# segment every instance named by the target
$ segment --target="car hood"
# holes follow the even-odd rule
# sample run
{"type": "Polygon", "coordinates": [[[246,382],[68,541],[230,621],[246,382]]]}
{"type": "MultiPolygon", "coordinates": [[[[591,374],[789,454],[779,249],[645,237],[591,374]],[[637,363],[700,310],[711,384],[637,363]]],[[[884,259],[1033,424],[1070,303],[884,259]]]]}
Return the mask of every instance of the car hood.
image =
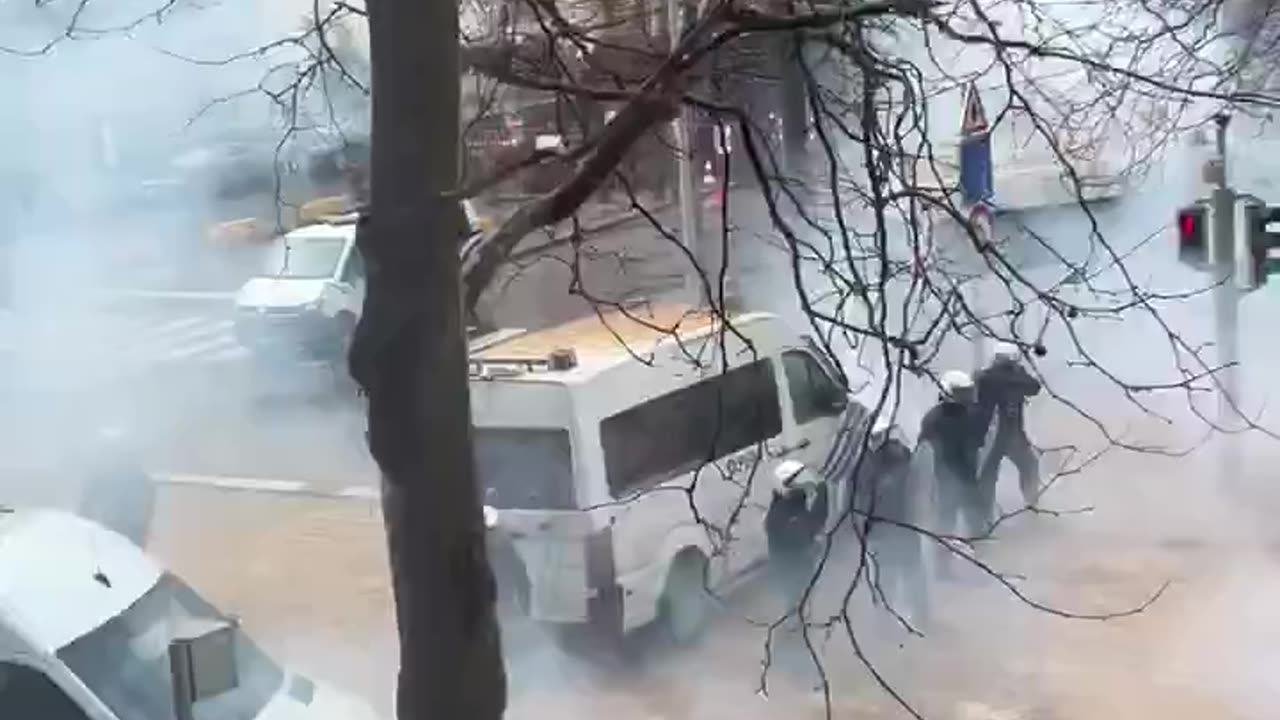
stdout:
{"type": "Polygon", "coordinates": [[[288,690],[297,677],[286,678],[283,688],[262,709],[255,720],[384,720],[367,702],[356,696],[318,682],[314,684],[314,694],[307,698],[299,698],[288,690]]]}
{"type": "Polygon", "coordinates": [[[252,308],[285,308],[302,306],[316,301],[320,299],[329,281],[324,279],[265,277],[255,277],[246,282],[237,293],[236,304],[241,307],[252,308]]]}

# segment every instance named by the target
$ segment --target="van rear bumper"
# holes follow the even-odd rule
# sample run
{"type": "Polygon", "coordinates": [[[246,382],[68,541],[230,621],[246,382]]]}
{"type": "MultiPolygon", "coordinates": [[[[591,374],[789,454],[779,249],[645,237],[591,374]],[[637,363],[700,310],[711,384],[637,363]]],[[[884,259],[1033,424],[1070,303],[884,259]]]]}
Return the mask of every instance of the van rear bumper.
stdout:
{"type": "Polygon", "coordinates": [[[586,654],[615,651],[620,647],[625,635],[623,625],[623,589],[615,585],[609,588],[598,590],[587,602],[587,618],[585,622],[569,623],[541,623],[551,631],[557,644],[567,651],[576,654],[586,654]]]}

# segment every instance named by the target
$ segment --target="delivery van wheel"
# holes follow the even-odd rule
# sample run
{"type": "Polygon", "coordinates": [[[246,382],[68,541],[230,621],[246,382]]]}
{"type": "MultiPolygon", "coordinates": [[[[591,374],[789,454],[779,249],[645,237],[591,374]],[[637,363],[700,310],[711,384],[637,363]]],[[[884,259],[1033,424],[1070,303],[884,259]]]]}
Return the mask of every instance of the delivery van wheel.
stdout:
{"type": "Polygon", "coordinates": [[[353,399],[358,398],[360,391],[358,384],[350,375],[349,360],[349,354],[355,331],[357,320],[354,315],[345,312],[336,316],[334,321],[336,326],[335,334],[338,344],[335,354],[331,361],[331,371],[333,375],[334,388],[339,398],[346,399],[353,399]]]}
{"type": "Polygon", "coordinates": [[[707,587],[707,559],[697,550],[686,550],[676,557],[669,571],[663,594],[659,602],[659,619],[665,639],[677,646],[688,646],[697,642],[705,632],[712,610],[712,599],[707,587]]]}

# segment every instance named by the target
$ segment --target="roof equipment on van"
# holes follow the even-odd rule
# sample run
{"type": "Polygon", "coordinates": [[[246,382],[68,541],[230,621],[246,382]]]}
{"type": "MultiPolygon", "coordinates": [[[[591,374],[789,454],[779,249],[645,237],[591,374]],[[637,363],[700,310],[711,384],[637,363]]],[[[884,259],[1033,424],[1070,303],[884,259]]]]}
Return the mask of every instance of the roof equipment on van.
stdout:
{"type": "Polygon", "coordinates": [[[575,351],[571,348],[560,348],[551,352],[548,358],[550,369],[558,371],[568,371],[578,366],[577,357],[575,351]]]}
{"type": "MultiPolygon", "coordinates": [[[[571,349],[558,349],[543,357],[515,357],[511,358],[493,357],[473,358],[469,359],[469,370],[471,378],[487,380],[503,377],[515,377],[532,372],[562,372],[571,370],[579,366],[575,351],[571,349]]],[[[473,346],[473,351],[477,349],[473,346]]]]}

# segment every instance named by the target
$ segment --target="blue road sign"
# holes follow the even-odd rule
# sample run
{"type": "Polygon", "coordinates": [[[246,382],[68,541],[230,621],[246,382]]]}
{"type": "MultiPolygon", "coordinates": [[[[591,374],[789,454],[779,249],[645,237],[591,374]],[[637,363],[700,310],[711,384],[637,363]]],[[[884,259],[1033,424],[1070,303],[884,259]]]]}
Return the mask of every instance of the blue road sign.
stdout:
{"type": "Polygon", "coordinates": [[[960,145],[960,186],[963,202],[971,205],[989,201],[993,194],[993,173],[990,137],[989,133],[983,132],[973,135],[962,137],[960,145]]]}
{"type": "Polygon", "coordinates": [[[993,173],[989,126],[976,84],[971,82],[966,91],[960,131],[960,187],[963,200],[966,204],[973,205],[989,201],[993,193],[993,173]]]}

